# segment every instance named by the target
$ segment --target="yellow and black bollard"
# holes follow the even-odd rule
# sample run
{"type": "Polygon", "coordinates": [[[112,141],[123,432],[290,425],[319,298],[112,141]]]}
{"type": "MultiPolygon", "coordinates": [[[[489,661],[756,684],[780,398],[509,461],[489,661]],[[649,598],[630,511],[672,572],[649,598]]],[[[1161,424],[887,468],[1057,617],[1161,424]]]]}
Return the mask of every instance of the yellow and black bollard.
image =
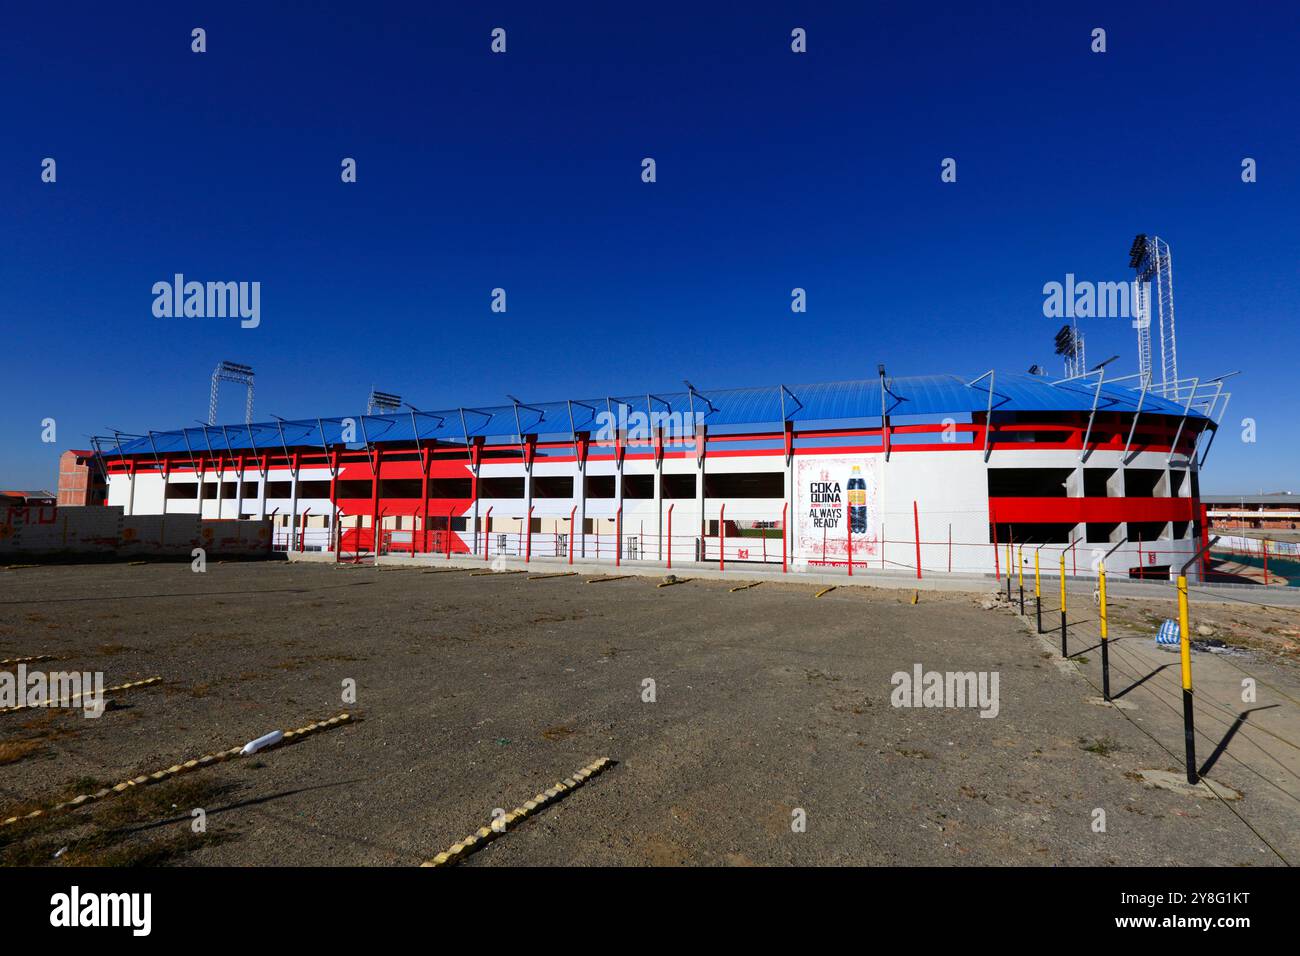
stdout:
{"type": "Polygon", "coordinates": [[[1017,570],[1018,574],[1019,593],[1020,615],[1024,616],[1025,612],[1024,589],[1024,578],[1023,545],[1019,547],[1018,554],[1017,570]]]}
{"type": "Polygon", "coordinates": [[[1110,701],[1109,682],[1108,633],[1106,574],[1103,561],[1099,566],[1099,594],[1101,653],[1102,668],[1103,698],[1106,702],[1110,701]]]}
{"type": "Polygon", "coordinates": [[[1183,709],[1184,713],[1186,758],[1186,776],[1189,784],[1196,784],[1198,780],[1195,757],[1193,701],[1187,585],[1186,574],[1180,574],[1177,581],[1179,616],[1183,709]]]}
{"type": "Polygon", "coordinates": [[[1037,628],[1037,633],[1042,634],[1041,595],[1041,587],[1039,565],[1039,551],[1041,548],[1035,550],[1034,555],[1035,568],[1034,569],[1034,587],[1036,608],[1037,628]]]}
{"type": "Polygon", "coordinates": [[[1011,593],[1011,573],[1012,551],[1012,546],[1009,541],[1006,546],[1006,560],[1005,564],[1006,570],[1006,593],[1008,605],[1012,601],[1011,593]]]}
{"type": "Polygon", "coordinates": [[[1067,629],[1066,608],[1067,604],[1066,591],[1065,562],[1065,555],[1063,550],[1060,559],[1060,598],[1061,604],[1060,613],[1061,648],[1062,658],[1067,657],[1067,629]]]}

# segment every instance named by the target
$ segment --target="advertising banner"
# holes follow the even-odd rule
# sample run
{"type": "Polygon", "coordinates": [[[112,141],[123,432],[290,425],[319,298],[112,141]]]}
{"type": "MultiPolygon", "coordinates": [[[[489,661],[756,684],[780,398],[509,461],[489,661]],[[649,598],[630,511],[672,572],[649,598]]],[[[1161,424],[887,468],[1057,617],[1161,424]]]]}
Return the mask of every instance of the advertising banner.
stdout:
{"type": "Polygon", "coordinates": [[[879,456],[861,455],[857,456],[809,456],[796,458],[795,471],[796,556],[812,562],[846,562],[850,527],[852,531],[854,563],[878,554],[880,527],[879,456]]]}

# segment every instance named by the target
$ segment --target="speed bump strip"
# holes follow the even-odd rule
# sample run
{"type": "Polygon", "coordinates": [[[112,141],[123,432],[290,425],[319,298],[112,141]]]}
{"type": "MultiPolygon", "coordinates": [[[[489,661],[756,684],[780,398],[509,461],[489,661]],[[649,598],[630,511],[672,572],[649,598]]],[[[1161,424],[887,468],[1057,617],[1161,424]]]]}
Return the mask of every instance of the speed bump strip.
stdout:
{"type": "MultiPolygon", "coordinates": [[[[244,744],[226,750],[206,755],[175,764],[150,774],[142,774],[110,787],[106,787],[94,793],[82,794],[47,808],[34,810],[21,816],[12,816],[0,821],[0,827],[12,825],[19,822],[48,816],[60,811],[74,809],[85,804],[123,793],[135,787],[148,785],[204,767],[241,757],[244,744]]],[[[283,740],[258,750],[258,754],[283,746],[291,741],[352,721],[352,715],[345,712],[334,717],[285,732],[283,740]]]]}
{"type": "Polygon", "coordinates": [[[817,592],[814,596],[817,598],[819,598],[828,593],[836,589],[837,586],[829,586],[817,592]]]}
{"type": "Polygon", "coordinates": [[[576,576],[579,572],[556,572],[558,573],[535,574],[530,574],[528,580],[530,581],[572,576],[576,576]]]}
{"type": "Polygon", "coordinates": [[[734,593],[739,591],[756,587],[763,583],[761,580],[736,586],[729,589],[730,593],[734,593]]]}
{"type": "Polygon", "coordinates": [[[589,584],[594,583],[599,583],[608,581],[621,580],[630,577],[630,575],[618,575],[614,576],[607,576],[592,578],[588,579],[585,583],[589,584]]]}
{"type": "MultiPolygon", "coordinates": [[[[9,707],[0,708],[0,715],[30,709],[57,707],[70,707],[74,702],[95,692],[86,691],[71,696],[54,703],[48,700],[35,704],[21,704],[9,707]]],[[[106,694],[113,692],[133,689],[158,683],[162,681],[160,675],[142,680],[105,688],[100,693],[106,694]]]]}
{"type": "Polygon", "coordinates": [[[0,660],[0,666],[15,666],[21,664],[25,664],[53,660],[58,659],[53,655],[40,655],[28,657],[8,659],[0,660]]]}
{"type": "Polygon", "coordinates": [[[602,757],[525,802],[514,810],[494,819],[490,825],[479,828],[475,833],[454,844],[428,861],[421,863],[421,867],[439,867],[453,865],[473,852],[522,823],[526,818],[538,812],[611,766],[610,758],[602,757]]]}

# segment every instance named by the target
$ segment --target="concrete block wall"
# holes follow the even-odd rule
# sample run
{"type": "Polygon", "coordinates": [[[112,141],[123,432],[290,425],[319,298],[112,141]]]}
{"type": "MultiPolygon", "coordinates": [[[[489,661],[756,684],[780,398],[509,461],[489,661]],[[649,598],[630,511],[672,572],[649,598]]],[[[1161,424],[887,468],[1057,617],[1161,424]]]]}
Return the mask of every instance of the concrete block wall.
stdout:
{"type": "Polygon", "coordinates": [[[188,556],[193,548],[202,547],[212,556],[253,556],[268,553],[271,530],[271,521],[206,520],[194,515],[124,515],[124,508],[108,506],[80,507],[13,507],[0,510],[0,554],[9,559],[25,555],[57,554],[61,553],[142,555],[159,554],[188,556]]]}

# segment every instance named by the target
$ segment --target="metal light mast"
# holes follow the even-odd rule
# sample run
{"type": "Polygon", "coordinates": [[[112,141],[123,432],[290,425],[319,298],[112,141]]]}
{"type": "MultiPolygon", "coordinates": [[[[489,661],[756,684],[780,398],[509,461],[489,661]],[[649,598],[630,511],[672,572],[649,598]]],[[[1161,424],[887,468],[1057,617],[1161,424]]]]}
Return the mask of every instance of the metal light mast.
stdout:
{"type": "Polygon", "coordinates": [[[1134,240],[1130,253],[1130,266],[1136,270],[1135,311],[1138,336],[1140,378],[1161,396],[1177,399],[1178,395],[1178,378],[1171,253],[1168,244],[1158,237],[1139,234],[1134,240]],[[1161,361],[1159,382],[1154,376],[1151,329],[1153,313],[1158,325],[1161,361]]]}
{"type": "Polygon", "coordinates": [[[219,383],[224,381],[246,385],[246,424],[252,424],[254,395],[254,371],[250,366],[228,361],[221,361],[213,372],[211,380],[208,424],[217,425],[219,383]]]}
{"type": "Polygon", "coordinates": [[[1055,336],[1055,353],[1063,357],[1064,367],[1064,376],[1068,379],[1083,375],[1086,369],[1086,358],[1084,340],[1084,336],[1079,332],[1076,324],[1063,325],[1055,336]]]}
{"type": "Polygon", "coordinates": [[[372,387],[367,406],[367,414],[389,414],[402,410],[402,401],[398,395],[377,390],[372,387]]]}

